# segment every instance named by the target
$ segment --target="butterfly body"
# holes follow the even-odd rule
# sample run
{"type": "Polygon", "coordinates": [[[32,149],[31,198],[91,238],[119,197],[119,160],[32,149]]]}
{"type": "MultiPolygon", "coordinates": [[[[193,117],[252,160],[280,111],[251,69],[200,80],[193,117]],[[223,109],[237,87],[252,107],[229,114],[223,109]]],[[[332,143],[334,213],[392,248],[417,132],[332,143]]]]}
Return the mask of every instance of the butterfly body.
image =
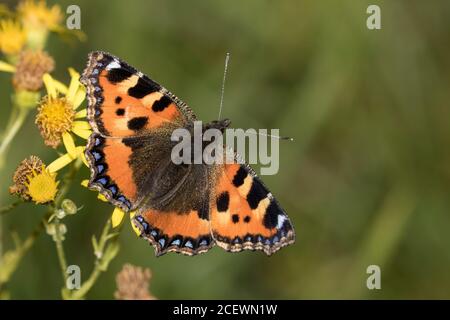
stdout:
{"type": "MultiPolygon", "coordinates": [[[[154,247],[157,256],[169,252],[176,252],[192,255],[205,252],[216,244],[228,251],[261,250],[270,255],[282,247],[294,242],[295,234],[289,219],[276,200],[248,165],[238,163],[237,159],[229,163],[191,163],[175,164],[171,157],[172,151],[177,142],[171,139],[174,130],[183,128],[192,133],[196,117],[190,108],[166,89],[118,58],[104,52],[94,52],[89,55],[88,64],[81,79],[87,89],[88,107],[88,119],[93,129],[93,133],[88,140],[85,154],[89,163],[91,174],[89,186],[104,195],[108,201],[126,211],[134,211],[133,222],[140,231],[142,237],[148,240],[154,247]]],[[[217,129],[223,132],[230,124],[228,118],[205,124],[201,130],[217,129]]]]}

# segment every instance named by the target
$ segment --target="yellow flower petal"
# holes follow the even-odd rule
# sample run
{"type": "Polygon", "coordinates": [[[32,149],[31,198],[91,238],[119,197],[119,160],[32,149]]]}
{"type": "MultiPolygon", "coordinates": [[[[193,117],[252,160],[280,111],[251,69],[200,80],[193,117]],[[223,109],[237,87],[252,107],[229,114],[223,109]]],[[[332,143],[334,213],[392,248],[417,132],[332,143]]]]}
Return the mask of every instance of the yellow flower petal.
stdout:
{"type": "Polygon", "coordinates": [[[89,180],[88,179],[84,179],[83,181],[82,179],[81,185],[87,188],[88,186],[89,180]]]}
{"type": "Polygon", "coordinates": [[[84,88],[85,87],[79,87],[73,99],[73,105],[74,109],[76,109],[81,105],[84,100],[86,96],[86,92],[84,88]]]}
{"type": "Polygon", "coordinates": [[[88,139],[92,132],[91,130],[87,130],[75,128],[73,128],[72,131],[75,134],[80,137],[84,139],[88,139]]]}
{"type": "Polygon", "coordinates": [[[99,193],[97,196],[98,199],[104,202],[108,202],[108,201],[104,195],[99,193]]]}
{"type": "Polygon", "coordinates": [[[80,74],[73,69],[74,68],[69,68],[69,73],[71,77],[70,85],[69,86],[66,96],[67,100],[72,103],[74,102],[74,98],[78,88],[80,85],[79,80],[80,74]]]}
{"type": "Polygon", "coordinates": [[[89,167],[89,163],[88,163],[84,153],[84,149],[83,152],[80,153],[80,156],[83,162],[86,166],[87,167],[89,167]]]}
{"type": "Polygon", "coordinates": [[[113,228],[117,227],[121,223],[123,219],[125,214],[124,211],[117,207],[116,207],[113,212],[112,215],[112,226],[113,228]]]}
{"type": "Polygon", "coordinates": [[[79,111],[75,114],[75,119],[83,118],[87,117],[87,109],[83,109],[79,111]]]}
{"type": "Polygon", "coordinates": [[[53,79],[50,74],[46,73],[43,77],[43,81],[47,91],[49,97],[51,98],[55,98],[57,97],[55,84],[53,79]]]}
{"type": "Polygon", "coordinates": [[[67,86],[61,82],[55,79],[53,79],[55,87],[57,91],[58,92],[63,94],[67,94],[68,90],[67,86]]]}
{"type": "Polygon", "coordinates": [[[57,172],[58,171],[73,161],[76,158],[74,158],[70,155],[67,153],[53,161],[47,168],[47,170],[51,173],[57,172]]]}
{"type": "Polygon", "coordinates": [[[138,237],[141,235],[141,232],[137,226],[133,223],[132,218],[135,216],[136,212],[137,211],[130,211],[130,215],[131,225],[134,231],[138,237]]]}
{"type": "Polygon", "coordinates": [[[86,160],[82,158],[84,158],[85,146],[77,146],[76,149],[76,155],[80,157],[83,160],[81,161],[85,161],[86,160]]]}
{"type": "Polygon", "coordinates": [[[77,155],[77,151],[76,149],[74,140],[71,134],[67,132],[64,132],[62,136],[64,145],[69,155],[76,159],[77,155]]]}
{"type": "Polygon", "coordinates": [[[88,122],[86,121],[74,121],[72,125],[72,128],[74,128],[82,130],[91,130],[91,128],[88,122]]]}
{"type": "Polygon", "coordinates": [[[3,61],[0,61],[0,71],[9,72],[15,72],[16,69],[15,66],[12,65],[3,61]]]}

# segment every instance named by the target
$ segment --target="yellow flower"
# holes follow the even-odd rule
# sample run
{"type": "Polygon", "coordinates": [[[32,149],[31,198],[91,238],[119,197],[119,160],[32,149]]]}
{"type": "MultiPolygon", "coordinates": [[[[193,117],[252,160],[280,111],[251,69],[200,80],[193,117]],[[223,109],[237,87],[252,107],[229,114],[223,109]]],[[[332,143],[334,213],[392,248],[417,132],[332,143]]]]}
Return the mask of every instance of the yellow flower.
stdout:
{"type": "Polygon", "coordinates": [[[28,189],[28,193],[33,201],[38,204],[42,203],[46,203],[54,200],[56,196],[58,189],[58,184],[60,183],[55,180],[57,174],[48,172],[43,166],[40,173],[35,173],[29,178],[28,189]]]}
{"type": "Polygon", "coordinates": [[[25,0],[20,2],[17,8],[18,14],[27,33],[28,45],[32,48],[41,48],[45,45],[49,30],[52,31],[57,30],[63,18],[60,6],[55,5],[50,8],[47,5],[45,0],[33,1],[35,0],[25,0]]]}
{"type": "Polygon", "coordinates": [[[10,193],[17,195],[25,200],[30,200],[38,204],[48,203],[54,200],[58,191],[58,181],[56,181],[56,173],[51,173],[37,156],[30,156],[30,157],[22,161],[17,168],[14,174],[13,179],[14,184],[9,189],[10,193]]]}
{"type": "Polygon", "coordinates": [[[82,138],[87,139],[91,133],[90,126],[86,120],[80,120],[86,117],[86,110],[76,111],[81,105],[85,98],[85,91],[84,87],[79,81],[79,73],[73,69],[69,68],[71,79],[69,87],[54,79],[48,74],[43,75],[43,79],[48,95],[44,97],[38,109],[38,113],[35,121],[44,140],[45,144],[54,148],[58,147],[62,141],[69,155],[73,157],[77,156],[79,152],[76,147],[72,133],[82,138]]]}
{"type": "Polygon", "coordinates": [[[19,23],[9,19],[10,20],[6,20],[0,21],[0,50],[7,55],[15,55],[19,53],[22,49],[25,43],[26,39],[26,34],[25,32],[19,23]]]}
{"type": "Polygon", "coordinates": [[[43,79],[47,92],[47,96],[43,99],[41,104],[38,108],[38,113],[35,121],[39,128],[46,145],[56,148],[62,141],[67,152],[52,162],[48,167],[49,172],[55,173],[79,157],[88,166],[87,162],[84,156],[85,146],[76,146],[72,133],[84,139],[88,138],[92,132],[89,123],[82,119],[86,117],[86,109],[78,110],[85,98],[85,88],[79,81],[79,73],[69,67],[69,72],[71,76],[69,87],[51,77],[49,74],[45,74],[43,79]]]}
{"type": "Polygon", "coordinates": [[[62,22],[63,16],[60,6],[54,4],[50,9],[47,5],[45,0],[33,1],[35,0],[25,0],[20,2],[17,8],[17,11],[23,23],[26,28],[40,28],[44,27],[51,30],[56,27],[62,22]]]}

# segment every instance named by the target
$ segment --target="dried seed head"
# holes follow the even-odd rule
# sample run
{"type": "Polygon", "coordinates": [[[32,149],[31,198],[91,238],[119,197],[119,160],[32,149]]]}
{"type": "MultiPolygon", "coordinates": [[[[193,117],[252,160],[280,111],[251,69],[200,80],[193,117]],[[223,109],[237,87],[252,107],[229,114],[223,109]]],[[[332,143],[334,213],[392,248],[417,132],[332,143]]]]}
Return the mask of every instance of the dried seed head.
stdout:
{"type": "Polygon", "coordinates": [[[13,176],[13,180],[14,184],[9,188],[9,193],[17,195],[25,200],[31,200],[38,204],[47,203],[55,199],[58,189],[58,183],[56,180],[56,174],[52,174],[47,171],[42,161],[37,156],[30,156],[30,157],[22,161],[17,168],[13,176]]]}
{"type": "Polygon", "coordinates": [[[43,51],[39,50],[35,51],[31,50],[26,50],[21,52],[17,66],[13,78],[13,84],[17,91],[18,90],[39,91],[43,84],[42,78],[44,74],[52,71],[54,67],[54,62],[53,58],[43,51]]]}
{"type": "Polygon", "coordinates": [[[28,188],[26,184],[28,183],[28,179],[33,173],[33,172],[37,173],[41,173],[43,167],[43,163],[41,159],[33,155],[28,158],[22,161],[17,168],[13,176],[13,185],[9,188],[9,192],[20,196],[26,200],[31,200],[31,199],[27,192],[28,188]]]}
{"type": "Polygon", "coordinates": [[[117,274],[116,279],[117,289],[114,295],[116,299],[121,300],[152,300],[156,298],[149,292],[149,284],[151,277],[151,271],[147,268],[144,269],[140,267],[134,266],[130,264],[125,264],[120,272],[117,274]]]}

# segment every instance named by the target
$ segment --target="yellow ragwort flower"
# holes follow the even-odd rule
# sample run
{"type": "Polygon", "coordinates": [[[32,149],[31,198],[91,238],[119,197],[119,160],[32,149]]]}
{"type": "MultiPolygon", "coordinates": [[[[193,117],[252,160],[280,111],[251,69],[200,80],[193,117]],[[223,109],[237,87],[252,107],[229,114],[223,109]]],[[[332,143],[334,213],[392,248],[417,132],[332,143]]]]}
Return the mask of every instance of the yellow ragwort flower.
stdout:
{"type": "Polygon", "coordinates": [[[19,53],[22,49],[25,44],[26,40],[26,34],[24,30],[21,25],[17,22],[13,20],[9,19],[10,20],[4,20],[0,21],[0,51],[7,55],[15,55],[19,53]]]}
{"type": "Polygon", "coordinates": [[[51,30],[57,27],[61,22],[63,18],[63,14],[59,5],[53,5],[50,9],[47,5],[45,0],[33,1],[35,0],[25,0],[20,2],[17,8],[17,11],[23,23],[26,28],[45,28],[51,30]]]}
{"type": "Polygon", "coordinates": [[[9,188],[10,194],[15,194],[27,201],[32,201],[38,204],[48,203],[54,200],[57,194],[59,182],[56,179],[56,173],[49,172],[48,169],[38,157],[34,156],[30,156],[30,157],[22,161],[17,168],[14,174],[13,179],[14,184],[9,188]]]}
{"type": "Polygon", "coordinates": [[[72,133],[82,138],[87,139],[91,133],[91,128],[87,121],[81,119],[86,117],[86,110],[76,111],[81,105],[85,98],[85,88],[79,81],[79,73],[73,69],[69,68],[71,79],[69,87],[54,79],[48,74],[44,75],[43,80],[48,94],[41,101],[35,121],[38,127],[46,145],[56,148],[63,142],[69,156],[75,158],[80,152],[80,147],[76,147],[72,133]]]}
{"type": "Polygon", "coordinates": [[[17,8],[17,12],[27,34],[27,45],[31,48],[39,49],[44,47],[48,36],[49,31],[53,31],[60,30],[61,28],[60,24],[63,18],[63,15],[60,6],[56,5],[52,6],[51,8],[47,7],[45,0],[33,1],[35,0],[25,0],[20,2],[17,8]]]}

